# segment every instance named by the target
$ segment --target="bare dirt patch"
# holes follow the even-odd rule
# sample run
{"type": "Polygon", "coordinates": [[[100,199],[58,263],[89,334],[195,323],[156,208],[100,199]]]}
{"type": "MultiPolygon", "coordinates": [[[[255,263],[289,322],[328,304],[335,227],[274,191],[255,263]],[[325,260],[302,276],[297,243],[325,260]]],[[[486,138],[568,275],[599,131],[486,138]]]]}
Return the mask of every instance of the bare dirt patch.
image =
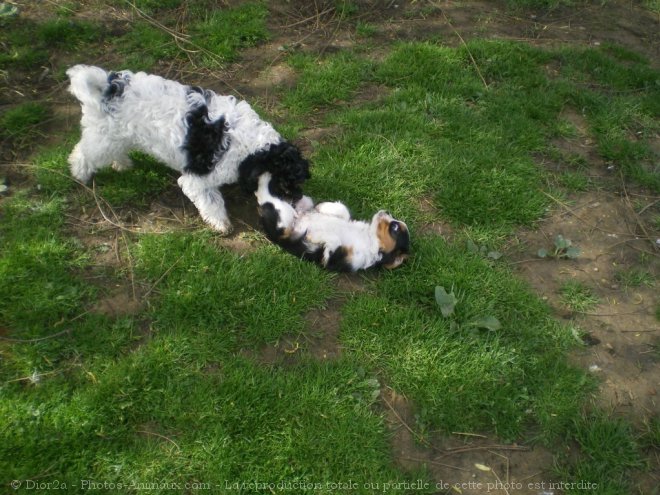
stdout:
{"type": "Polygon", "coordinates": [[[304,315],[305,324],[303,330],[298,334],[285,335],[275,343],[265,345],[256,350],[244,350],[243,354],[265,365],[292,365],[307,357],[321,361],[338,359],[342,354],[342,349],[339,339],[342,318],[341,309],[351,295],[365,290],[365,282],[359,275],[349,274],[342,274],[335,279],[336,294],[328,300],[323,308],[316,308],[309,311],[304,315]]]}
{"type": "MultiPolygon", "coordinates": [[[[548,303],[560,317],[587,334],[583,341],[589,345],[575,356],[577,365],[597,374],[601,381],[599,401],[606,409],[634,419],[641,424],[658,411],[657,393],[660,388],[660,365],[657,358],[657,350],[660,343],[660,325],[655,316],[658,300],[656,281],[659,265],[652,243],[639,228],[638,219],[625,197],[609,192],[597,191],[579,195],[571,205],[563,204],[534,231],[521,232],[517,235],[518,253],[512,253],[517,271],[548,303]],[[600,302],[585,312],[573,311],[562,302],[560,290],[568,282],[579,282],[590,289],[600,302]],[[539,248],[552,246],[554,237],[559,234],[569,239],[582,250],[580,255],[576,260],[536,258],[535,254],[539,248]],[[633,269],[649,275],[648,281],[637,286],[625,286],[625,278],[633,269]]],[[[641,203],[651,204],[654,199],[640,194],[641,203]]]]}
{"type": "Polygon", "coordinates": [[[414,406],[406,397],[387,387],[381,391],[385,418],[392,432],[391,442],[395,463],[405,470],[413,471],[425,465],[435,481],[439,493],[459,493],[470,495],[489,493],[509,493],[537,495],[543,482],[549,488],[549,473],[553,464],[553,453],[539,446],[532,447],[515,444],[503,444],[498,440],[474,432],[456,432],[449,436],[429,435],[423,436],[415,430],[416,425],[414,406]]]}

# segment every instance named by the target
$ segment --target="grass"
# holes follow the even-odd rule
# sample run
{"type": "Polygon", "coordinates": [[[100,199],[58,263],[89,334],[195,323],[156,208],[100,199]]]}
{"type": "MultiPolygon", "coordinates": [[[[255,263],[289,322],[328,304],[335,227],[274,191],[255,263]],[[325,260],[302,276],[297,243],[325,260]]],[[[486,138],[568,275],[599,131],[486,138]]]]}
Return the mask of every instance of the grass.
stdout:
{"type": "MultiPolygon", "coordinates": [[[[583,455],[577,462],[566,462],[565,467],[557,473],[565,479],[592,480],[600,480],[598,484],[598,493],[609,494],[629,493],[633,489],[631,483],[623,478],[618,480],[610,475],[614,472],[622,472],[632,469],[644,469],[644,463],[640,456],[639,446],[629,423],[623,420],[607,417],[600,413],[590,416],[583,416],[576,420],[574,426],[577,442],[583,455]]],[[[569,494],[583,493],[584,489],[576,488],[565,491],[569,494]]]]}
{"type": "Polygon", "coordinates": [[[83,45],[100,44],[105,34],[102,24],[80,20],[74,20],[61,16],[36,23],[19,18],[3,22],[8,25],[0,32],[0,39],[7,48],[0,56],[0,69],[17,69],[26,70],[47,63],[49,55],[49,50],[55,48],[69,54],[75,54],[83,45]]]}
{"type": "Polygon", "coordinates": [[[634,268],[617,272],[615,276],[616,280],[625,288],[631,288],[644,286],[649,287],[653,287],[655,284],[655,278],[648,270],[641,268],[634,267],[634,268]]]}
{"type": "Polygon", "coordinates": [[[206,56],[201,56],[206,65],[215,65],[217,61],[224,62],[233,60],[236,56],[239,49],[253,46],[267,39],[269,35],[265,25],[265,20],[268,14],[268,10],[263,3],[247,3],[230,9],[214,11],[208,18],[195,24],[191,28],[193,41],[207,51],[212,53],[214,57],[210,59],[206,56]]]}
{"type": "Polygon", "coordinates": [[[585,312],[598,305],[600,301],[598,297],[594,295],[592,290],[587,286],[580,282],[571,280],[564,283],[560,289],[560,299],[563,305],[572,311],[581,312],[585,312]]]}
{"type": "MultiPolygon", "coordinates": [[[[284,54],[297,76],[295,86],[274,91],[277,126],[299,134],[311,126],[328,130],[311,153],[314,177],[305,188],[314,198],[344,200],[358,218],[384,207],[408,222],[413,231],[413,257],[396,272],[380,272],[362,280],[364,290],[345,295],[339,323],[340,358],[323,363],[298,350],[288,362],[264,363],[260,353],[288,337],[304,341],[313,330],[305,317],[338,296],[335,276],[278,251],[257,233],[249,250],[234,253],[209,230],[127,235],[116,256],[124,262],[111,267],[80,239],[100,232],[69,224],[95,202],[68,175],[67,157],[78,136],[71,135],[32,156],[31,184],[0,200],[0,302],[1,336],[23,342],[0,341],[0,412],[7,427],[0,430],[0,471],[10,479],[60,479],[75,493],[85,491],[80,479],[138,484],[150,480],[224,491],[240,489],[232,483],[265,481],[269,486],[243,488],[245,493],[257,493],[302,483],[323,494],[339,491],[327,482],[354,480],[356,493],[374,493],[368,484],[431,479],[428,472],[404,472],[392,459],[390,435],[378,396],[388,386],[408,398],[417,418],[410,426],[426,439],[456,431],[482,432],[508,442],[541,443],[557,453],[554,474],[564,480],[596,480],[607,494],[631,493],[632,471],[644,469],[644,449],[657,445],[657,421],[650,423],[641,438],[627,422],[585,408],[597,385],[593,377],[569,364],[565,355],[579,343],[576,327],[556,322],[548,308],[501,262],[465,248],[465,237],[496,250],[520,225],[533,225],[550,206],[541,191],[557,184],[575,192],[591,186],[584,158],[564,155],[550,144],[557,137],[574,139],[579,131],[560,115],[569,106],[582,112],[599,153],[629,179],[657,192],[657,175],[649,142],[657,128],[658,74],[644,57],[612,44],[597,48],[535,47],[502,41],[473,40],[455,49],[435,41],[391,44],[376,62],[358,47],[324,55],[303,51],[284,54]],[[142,304],[128,313],[102,314],[95,304],[135,285],[142,304]],[[421,230],[426,221],[448,218],[459,233],[453,243],[421,230]],[[440,284],[459,295],[453,316],[442,316],[433,291],[440,284]],[[556,177],[539,166],[539,155],[566,165],[556,177]],[[502,327],[489,330],[474,324],[485,317],[496,317],[502,327]],[[561,67],[557,77],[547,77],[548,63],[561,67]],[[565,445],[575,445],[576,455],[563,455],[565,445]]],[[[214,69],[269,38],[266,2],[204,12],[205,2],[163,2],[140,0],[135,5],[170,24],[176,14],[190,40],[216,55],[189,54],[195,64],[214,69]]],[[[104,30],[62,15],[36,26],[15,19],[0,36],[10,49],[0,60],[1,69],[24,69],[49,58],[49,45],[70,58],[97,53],[104,30]]],[[[132,171],[98,173],[95,191],[114,207],[142,209],[175,184],[171,172],[148,157],[136,154],[132,171]]],[[[145,69],[188,60],[170,34],[137,20],[109,44],[132,69],[145,69]]],[[[5,111],[0,124],[20,138],[28,138],[44,106],[5,111]]],[[[572,311],[586,312],[599,302],[588,286],[570,281],[560,288],[562,302],[572,311]]],[[[627,271],[618,281],[627,288],[650,284],[648,271],[627,271]]],[[[338,16],[350,23],[358,8],[351,2],[336,2],[338,16]]],[[[360,38],[374,37],[380,30],[360,18],[354,28],[360,38]]],[[[568,2],[526,1],[511,3],[548,9],[568,2]]]]}
{"type": "MultiPolygon", "coordinates": [[[[188,57],[203,65],[217,68],[236,59],[239,49],[253,46],[268,39],[269,35],[265,23],[267,11],[263,3],[246,3],[230,8],[214,9],[204,8],[204,2],[197,2],[187,6],[198,16],[192,16],[185,28],[187,34],[186,38],[176,39],[164,30],[145,21],[136,22],[130,30],[116,42],[117,49],[124,55],[125,66],[134,70],[149,70],[162,61],[176,59],[180,61],[188,57]]],[[[138,7],[150,12],[158,10],[166,11],[167,4],[145,0],[138,7]]],[[[181,0],[171,0],[169,3],[179,5],[181,0]]]]}
{"type": "Polygon", "coordinates": [[[6,140],[11,143],[18,149],[23,148],[31,144],[42,135],[40,127],[50,114],[50,109],[45,105],[39,102],[27,102],[16,105],[0,116],[0,139],[6,140]]]}
{"type": "Polygon", "coordinates": [[[358,354],[361,360],[378,369],[393,388],[412,400],[418,406],[422,420],[436,431],[495,431],[503,438],[514,439],[533,424],[543,424],[544,431],[551,431],[558,424],[569,421],[579,409],[571,394],[588,388],[588,380],[558,358],[575,342],[569,328],[560,327],[550,319],[545,307],[505,270],[494,268],[479,256],[429,238],[416,240],[414,261],[401,269],[404,276],[387,276],[378,280],[373,294],[356,297],[347,304],[341,333],[348,347],[358,354]],[[453,286],[460,294],[454,321],[442,317],[434,301],[433,291],[436,285],[453,286]],[[499,331],[476,330],[470,325],[477,317],[496,316],[503,326],[499,331]],[[551,403],[552,415],[546,410],[551,403]]]}

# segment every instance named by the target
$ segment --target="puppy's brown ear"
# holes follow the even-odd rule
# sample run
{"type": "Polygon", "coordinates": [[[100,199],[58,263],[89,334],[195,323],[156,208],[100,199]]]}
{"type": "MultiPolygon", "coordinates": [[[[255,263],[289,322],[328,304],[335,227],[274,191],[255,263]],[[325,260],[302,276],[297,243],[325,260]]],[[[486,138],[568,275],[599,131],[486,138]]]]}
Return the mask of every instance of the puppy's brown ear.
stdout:
{"type": "Polygon", "coordinates": [[[408,258],[408,254],[402,254],[398,256],[390,263],[386,264],[383,265],[384,268],[389,269],[394,269],[398,267],[408,258]]]}
{"type": "Polygon", "coordinates": [[[385,253],[391,253],[396,247],[396,239],[394,238],[390,229],[390,219],[386,217],[379,219],[376,231],[376,235],[378,239],[379,245],[380,250],[385,253]]]}

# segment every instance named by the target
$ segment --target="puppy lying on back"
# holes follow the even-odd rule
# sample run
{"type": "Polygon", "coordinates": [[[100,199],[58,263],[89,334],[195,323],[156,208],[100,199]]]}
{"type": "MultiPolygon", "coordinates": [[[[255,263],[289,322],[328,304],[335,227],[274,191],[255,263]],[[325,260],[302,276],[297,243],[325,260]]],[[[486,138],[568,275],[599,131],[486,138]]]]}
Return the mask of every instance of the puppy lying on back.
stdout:
{"type": "Polygon", "coordinates": [[[393,218],[390,214],[383,210],[376,213],[370,222],[352,220],[346,206],[338,202],[325,202],[315,206],[309,197],[304,196],[293,206],[272,194],[270,189],[273,183],[271,174],[267,172],[260,176],[256,195],[264,229],[268,238],[274,243],[300,258],[316,262],[330,270],[351,272],[376,266],[382,266],[389,269],[397,268],[408,256],[410,239],[406,224],[393,218]]]}
{"type": "Polygon", "coordinates": [[[115,169],[126,169],[132,165],[128,152],[135,150],[146,152],[182,174],[177,181],[185,195],[194,203],[203,219],[219,232],[226,233],[231,227],[219,186],[240,182],[250,193],[256,189],[258,177],[266,170],[274,175],[274,191],[297,198],[302,196],[301,183],[309,177],[309,165],[295,146],[284,140],[271,124],[261,119],[248,103],[229,95],[219,95],[211,91],[140,72],[109,72],[94,66],[77,65],[66,71],[71,81],[70,92],[80,101],[82,109],[82,136],[69,157],[72,175],[81,182],[88,182],[97,171],[112,164],[115,169]]]}

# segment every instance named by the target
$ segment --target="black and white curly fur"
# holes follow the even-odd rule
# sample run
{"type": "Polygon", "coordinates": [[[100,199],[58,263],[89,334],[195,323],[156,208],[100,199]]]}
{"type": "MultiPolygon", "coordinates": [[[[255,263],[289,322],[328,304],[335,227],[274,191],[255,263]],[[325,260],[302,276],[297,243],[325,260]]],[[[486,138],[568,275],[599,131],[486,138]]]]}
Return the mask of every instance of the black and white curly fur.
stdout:
{"type": "Polygon", "coordinates": [[[178,183],[185,195],[194,203],[204,220],[220,232],[227,233],[231,228],[219,186],[240,182],[248,192],[256,189],[258,177],[265,172],[271,173],[274,179],[272,187],[275,194],[297,198],[302,196],[301,184],[310,177],[309,165],[295,146],[284,140],[271,124],[261,119],[248,103],[231,96],[219,95],[211,91],[140,72],[108,72],[98,67],[78,65],[66,71],[71,81],[70,91],[82,104],[82,138],[69,156],[72,176],[85,183],[89,182],[97,170],[111,165],[118,170],[129,168],[131,163],[128,153],[132,150],[144,151],[181,173],[178,183]]]}
{"type": "Polygon", "coordinates": [[[263,227],[268,238],[274,243],[300,258],[318,263],[329,270],[349,272],[380,266],[390,269],[398,267],[409,256],[410,236],[406,224],[392,217],[388,212],[381,210],[374,215],[370,222],[353,220],[346,206],[339,202],[326,202],[315,205],[309,197],[303,196],[293,205],[274,194],[272,175],[267,172],[260,176],[256,195],[263,227]]]}

